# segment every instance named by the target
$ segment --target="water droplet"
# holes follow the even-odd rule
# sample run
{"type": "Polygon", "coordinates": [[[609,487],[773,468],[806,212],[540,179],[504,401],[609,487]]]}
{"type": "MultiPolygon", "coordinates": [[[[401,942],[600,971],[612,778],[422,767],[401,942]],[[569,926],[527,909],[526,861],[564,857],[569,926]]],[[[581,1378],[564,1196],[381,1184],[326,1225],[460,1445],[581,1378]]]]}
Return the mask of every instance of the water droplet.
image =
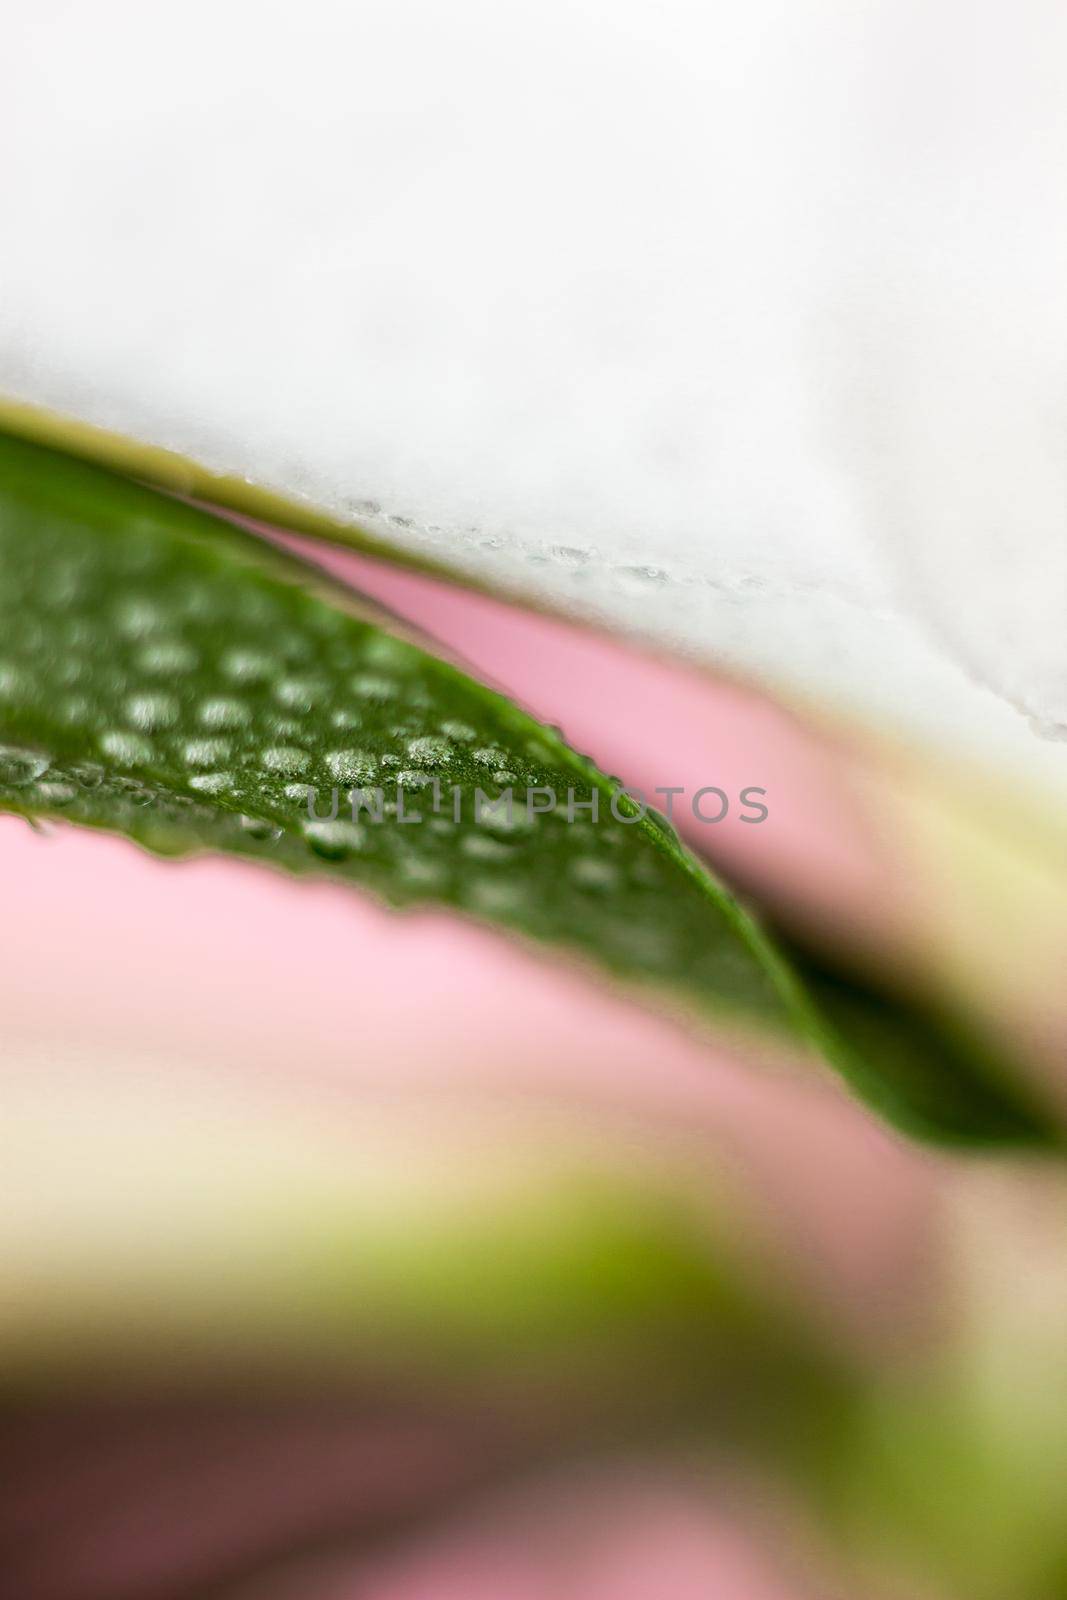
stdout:
{"type": "Polygon", "coordinates": [[[273,634],[272,647],[281,655],[291,661],[305,661],[311,652],[312,646],[304,632],[297,628],[281,628],[273,634]]]}
{"type": "Polygon", "coordinates": [[[662,874],[659,864],[655,858],[649,855],[640,856],[634,863],[630,874],[634,883],[641,887],[659,887],[662,882],[662,874]]]}
{"type": "Polygon", "coordinates": [[[306,770],[310,763],[310,755],[304,750],[295,746],[276,746],[269,748],[262,753],[261,762],[268,770],[287,775],[295,775],[306,770]]]}
{"type": "Polygon", "coordinates": [[[403,881],[412,886],[429,890],[442,888],[447,881],[448,871],[443,863],[418,856],[410,855],[399,858],[396,863],[396,873],[403,881]]]}
{"type": "Polygon", "coordinates": [[[343,820],[316,820],[303,823],[303,832],[312,850],[318,855],[328,860],[341,860],[351,853],[362,848],[366,839],[365,830],[357,824],[343,820]]]}
{"type": "Polygon", "coordinates": [[[325,694],[327,687],[321,680],[308,678],[284,678],[275,685],[274,692],[275,698],[288,709],[305,713],[311,711],[316,701],[325,694]]]}
{"type": "Polygon", "coordinates": [[[39,657],[46,641],[46,632],[37,619],[29,617],[17,617],[12,624],[12,632],[24,655],[39,657]]]}
{"type": "Polygon", "coordinates": [[[197,654],[190,646],[180,641],[163,641],[144,646],[137,655],[137,662],[142,670],[152,675],[169,676],[173,674],[191,671],[197,664],[197,654]]]}
{"type": "Polygon", "coordinates": [[[144,731],[152,731],[173,725],[177,720],[179,713],[178,703],[173,697],[163,694],[132,695],[126,702],[125,711],[131,722],[138,728],[144,731]]]}
{"type": "Polygon", "coordinates": [[[58,714],[62,720],[72,725],[84,724],[90,717],[92,710],[91,704],[87,698],[77,694],[64,699],[57,708],[58,714]]]}
{"type": "Polygon", "coordinates": [[[138,516],[127,528],[127,536],[118,556],[122,569],[129,572],[140,572],[151,571],[159,562],[160,554],[158,534],[150,519],[138,516]]]}
{"type": "Polygon", "coordinates": [[[85,586],[85,573],[79,565],[74,563],[56,564],[50,573],[47,588],[47,598],[50,609],[61,609],[70,607],[80,596],[85,586]]]}
{"type": "Polygon", "coordinates": [[[151,743],[145,738],[138,734],[124,730],[109,730],[100,736],[98,742],[104,753],[120,764],[129,766],[146,763],[152,760],[154,753],[151,743]]]}
{"type": "Polygon", "coordinates": [[[655,827],[666,839],[675,844],[680,844],[679,837],[675,828],[665,815],[650,806],[647,810],[646,815],[647,821],[655,827]]]}
{"type": "Polygon", "coordinates": [[[264,818],[242,814],[238,816],[238,823],[244,833],[257,842],[263,842],[272,841],[280,837],[283,831],[281,827],[264,818]]]}
{"type": "Polygon", "coordinates": [[[86,663],[69,654],[65,659],[54,664],[53,669],[53,678],[57,685],[68,687],[72,685],[85,675],[86,669],[86,663]]]}
{"type": "Polygon", "coordinates": [[[505,752],[499,748],[490,746],[477,749],[473,752],[473,758],[481,764],[497,768],[502,768],[506,762],[507,756],[505,752]]]}
{"type": "Polygon", "coordinates": [[[476,860],[504,860],[510,858],[513,852],[509,845],[484,833],[474,832],[465,835],[461,841],[461,848],[466,855],[476,860]]]}
{"type": "Polygon", "coordinates": [[[593,856],[581,856],[571,862],[569,871],[572,879],[579,887],[589,890],[607,891],[617,887],[619,882],[619,872],[612,863],[593,856]]]}
{"type": "Polygon", "coordinates": [[[440,724],[440,732],[449,738],[462,743],[472,742],[476,737],[476,730],[468,724],[461,721],[449,720],[440,724]]]}
{"type": "Polygon", "coordinates": [[[229,758],[231,746],[228,741],[221,739],[200,739],[185,742],[182,748],[182,756],[187,763],[193,766],[212,766],[229,758]]]}
{"type": "Polygon", "coordinates": [[[369,753],[356,749],[333,751],[326,756],[326,764],[331,774],[340,782],[365,783],[374,776],[376,769],[375,759],[369,753]]]}
{"type": "Polygon", "coordinates": [[[25,682],[24,675],[10,663],[0,663],[0,698],[12,698],[22,692],[25,682]]]}
{"type": "Polygon", "coordinates": [[[35,787],[35,798],[42,804],[60,807],[69,804],[77,798],[77,791],[75,787],[67,782],[39,782],[35,787]]]}
{"type": "Polygon", "coordinates": [[[130,638],[143,638],[159,629],[166,622],[166,615],[158,604],[148,599],[137,597],[129,597],[120,601],[116,608],[115,615],[116,626],[123,635],[130,638]]]}
{"type": "Polygon", "coordinates": [[[426,788],[435,781],[432,774],[416,769],[403,769],[396,774],[396,780],[399,785],[408,790],[416,791],[426,788]]]}
{"type": "Polygon", "coordinates": [[[585,565],[591,558],[591,553],[585,548],[561,545],[550,546],[549,555],[562,564],[573,567],[585,565]]]}
{"type": "Polygon", "coordinates": [[[258,628],[270,628],[276,621],[278,613],[278,606],[274,596],[263,591],[245,586],[237,598],[238,603],[236,615],[239,620],[258,628]]]}
{"type": "Polygon", "coordinates": [[[374,701],[385,701],[395,697],[397,693],[397,684],[377,674],[356,674],[350,681],[351,686],[355,693],[363,699],[374,701]]]}
{"type": "Polygon", "coordinates": [[[449,740],[431,735],[417,737],[409,739],[406,746],[408,754],[417,761],[431,766],[446,764],[453,751],[453,747],[449,740]]]}
{"type": "Polygon", "coordinates": [[[249,683],[260,682],[270,678],[276,669],[276,664],[269,656],[259,651],[237,647],[226,650],[220,660],[220,668],[224,675],[236,682],[249,683]]]}
{"type": "Polygon", "coordinates": [[[362,720],[361,715],[356,709],[349,707],[340,707],[331,714],[330,721],[333,726],[339,728],[352,728],[360,726],[362,720]]]}
{"type": "Polygon", "coordinates": [[[236,699],[216,698],[205,701],[199,711],[199,720],[204,726],[215,729],[232,729],[244,726],[250,721],[251,714],[247,705],[236,699]]]}
{"type": "Polygon", "coordinates": [[[37,752],[12,745],[0,745],[0,783],[8,787],[22,787],[41,777],[49,768],[50,762],[49,758],[37,752]]]}
{"type": "Polygon", "coordinates": [[[464,898],[472,908],[491,916],[508,916],[517,913],[522,907],[523,897],[521,888],[504,878],[468,879],[464,886],[464,898]]]}
{"type": "Polygon", "coordinates": [[[184,615],[192,621],[205,622],[213,620],[217,617],[221,609],[218,596],[210,585],[198,580],[185,582],[181,590],[181,607],[184,615]]]}
{"type": "Polygon", "coordinates": [[[70,775],[81,788],[92,790],[97,788],[104,782],[106,775],[105,770],[94,763],[86,763],[70,768],[70,775]]]}
{"type": "Polygon", "coordinates": [[[517,782],[517,775],[507,770],[499,770],[493,773],[493,781],[498,784],[504,786],[517,782]]]}
{"type": "MultiPolygon", "coordinates": [[[[94,625],[93,621],[83,617],[77,617],[69,622],[66,633],[67,648],[97,650],[100,646],[104,635],[101,627],[94,625]]],[[[110,633],[106,636],[110,639],[110,633]]]]}
{"type": "Polygon", "coordinates": [[[623,955],[646,966],[668,970],[674,965],[676,952],[674,940],[668,937],[662,929],[625,919],[616,918],[612,920],[605,933],[611,945],[623,955]]]}
{"type": "Polygon", "coordinates": [[[232,774],[222,771],[194,775],[189,781],[190,787],[199,792],[211,794],[218,794],[231,790],[235,784],[232,774]]]}
{"type": "Polygon", "coordinates": [[[669,575],[664,569],[649,565],[618,566],[615,571],[618,576],[625,581],[629,580],[639,585],[650,584],[661,584],[667,581],[669,575]]]}
{"type": "Polygon", "coordinates": [[[536,826],[536,815],[532,813],[525,804],[512,798],[510,802],[505,798],[498,802],[485,806],[479,819],[482,825],[497,833],[507,834],[528,832],[536,826]]]}
{"type": "Polygon", "coordinates": [[[417,653],[411,645],[390,635],[378,633],[369,637],[363,648],[363,658],[369,664],[387,669],[402,670],[407,669],[413,664],[417,653]]]}
{"type": "Polygon", "coordinates": [[[289,799],[306,805],[309,794],[313,792],[310,786],[306,784],[289,784],[284,787],[283,794],[289,799]]]}

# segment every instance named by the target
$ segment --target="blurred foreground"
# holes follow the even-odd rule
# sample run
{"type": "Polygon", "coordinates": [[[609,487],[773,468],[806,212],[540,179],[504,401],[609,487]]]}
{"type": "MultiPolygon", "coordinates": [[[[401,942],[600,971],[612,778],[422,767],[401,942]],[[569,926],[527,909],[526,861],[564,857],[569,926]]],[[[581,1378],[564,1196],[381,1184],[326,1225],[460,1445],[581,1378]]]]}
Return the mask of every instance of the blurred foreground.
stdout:
{"type": "MultiPolygon", "coordinates": [[[[0,1334],[3,1398],[0,1592],[26,1600],[168,1600],[198,1596],[293,1600],[660,1600],[804,1600],[818,1596],[1041,1600],[1067,1595],[1066,1184],[1050,1167],[939,1156],[906,1147],[825,1081],[735,1054],[546,959],[443,914],[396,917],[334,886],[307,886],[231,864],[162,865],[116,840],[0,819],[5,894],[0,1334]]],[[[964,810],[895,758],[816,734],[741,691],[636,657],[582,633],[341,556],[343,568],[459,649],[631,782],[764,782],[776,799],[767,828],[716,834],[719,864],[812,938],[843,938],[902,983],[926,984],[1015,1044],[1050,1093],[1061,1095],[1064,844],[1053,828],[1006,826],[993,797],[964,810]]]]}

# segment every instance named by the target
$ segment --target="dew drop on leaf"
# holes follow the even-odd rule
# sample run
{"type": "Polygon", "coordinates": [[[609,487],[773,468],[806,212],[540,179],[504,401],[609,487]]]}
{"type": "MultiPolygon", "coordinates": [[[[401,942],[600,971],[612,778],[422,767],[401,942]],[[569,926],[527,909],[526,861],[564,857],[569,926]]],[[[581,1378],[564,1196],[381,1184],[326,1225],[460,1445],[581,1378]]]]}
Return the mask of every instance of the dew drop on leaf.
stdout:
{"type": "Polygon", "coordinates": [[[234,729],[246,725],[251,719],[249,708],[240,700],[224,698],[206,700],[199,709],[199,720],[203,726],[215,729],[234,729]]]}
{"type": "Polygon", "coordinates": [[[171,696],[163,694],[146,694],[131,696],[126,702],[125,711],[134,726],[145,731],[152,731],[171,726],[178,720],[179,708],[177,701],[171,696]]]}
{"type": "Polygon", "coordinates": [[[340,782],[367,782],[375,773],[375,759],[367,752],[356,749],[333,751],[326,756],[326,764],[332,775],[340,782]]]}
{"type": "Polygon", "coordinates": [[[274,695],[278,702],[288,710],[306,713],[311,711],[316,701],[325,694],[327,686],[320,680],[301,678],[283,678],[274,687],[274,695]]]}
{"type": "Polygon", "coordinates": [[[275,664],[270,657],[259,651],[243,648],[234,648],[225,651],[220,660],[220,668],[225,676],[236,682],[247,683],[261,682],[267,680],[275,670],[275,664]]]}
{"type": "Polygon", "coordinates": [[[199,767],[215,766],[220,762],[229,758],[231,747],[228,741],[221,739],[198,739],[185,742],[180,749],[184,759],[190,766],[199,767]]]}
{"type": "Polygon", "coordinates": [[[511,854],[511,849],[507,844],[486,834],[476,832],[465,835],[461,842],[461,848],[466,856],[479,860],[506,860],[511,854]]]}
{"type": "Polygon", "coordinates": [[[189,780],[190,787],[200,792],[210,794],[222,794],[234,788],[234,780],[232,774],[222,771],[194,775],[189,780]]]}
{"type": "Polygon", "coordinates": [[[109,730],[101,735],[98,742],[103,752],[121,765],[133,766],[153,760],[154,750],[150,742],[139,734],[123,730],[109,730]]]}
{"type": "Polygon", "coordinates": [[[303,823],[303,833],[314,853],[327,860],[340,861],[351,853],[360,850],[365,842],[365,832],[358,824],[343,820],[316,820],[303,823]]]}
{"type": "Polygon", "coordinates": [[[162,641],[145,645],[138,654],[136,660],[141,670],[151,675],[168,676],[192,671],[197,666],[198,656],[191,646],[181,641],[162,641]]]}
{"type": "Polygon", "coordinates": [[[242,814],[238,818],[238,823],[244,833],[249,837],[257,841],[272,841],[280,838],[283,830],[278,826],[266,819],[242,814]]]}
{"type": "Polygon", "coordinates": [[[385,677],[369,674],[360,674],[351,679],[351,686],[358,696],[371,701],[382,701],[395,698],[397,691],[397,685],[385,677]]]}
{"type": "Polygon", "coordinates": [[[407,742],[406,748],[408,753],[414,760],[427,765],[441,765],[447,763],[453,752],[453,747],[450,740],[429,735],[410,738],[407,742]]]}
{"type": "Polygon", "coordinates": [[[71,803],[77,798],[77,790],[72,784],[56,781],[47,781],[36,784],[34,790],[34,798],[43,805],[48,806],[61,807],[71,803]]]}
{"type": "Polygon", "coordinates": [[[13,745],[0,745],[0,784],[17,788],[32,783],[46,772],[50,765],[49,759],[39,753],[13,745]]]}
{"type": "Polygon", "coordinates": [[[612,864],[594,856],[583,856],[575,859],[570,866],[570,875],[573,881],[584,889],[606,891],[616,888],[619,883],[619,873],[612,864]]]}
{"type": "Polygon", "coordinates": [[[311,759],[307,751],[295,746],[273,746],[263,751],[261,758],[262,763],[268,770],[285,775],[295,775],[307,770],[311,759]]]}

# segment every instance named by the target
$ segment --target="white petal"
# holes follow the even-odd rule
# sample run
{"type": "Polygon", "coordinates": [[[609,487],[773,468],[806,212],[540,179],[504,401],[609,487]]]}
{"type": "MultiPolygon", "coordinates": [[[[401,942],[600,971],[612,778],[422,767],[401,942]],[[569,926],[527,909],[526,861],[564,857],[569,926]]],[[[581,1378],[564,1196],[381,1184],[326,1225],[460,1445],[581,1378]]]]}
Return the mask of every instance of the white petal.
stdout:
{"type": "Polygon", "coordinates": [[[9,0],[0,55],[0,141],[10,154],[0,177],[0,388],[363,522],[395,545],[583,615],[594,616],[790,690],[1067,784],[1067,747],[1033,737],[1030,717],[1054,735],[1067,721],[1067,224],[1065,216],[1067,16],[1057,0],[611,0],[540,0],[540,4],[237,0],[147,6],[137,0],[9,0]]]}

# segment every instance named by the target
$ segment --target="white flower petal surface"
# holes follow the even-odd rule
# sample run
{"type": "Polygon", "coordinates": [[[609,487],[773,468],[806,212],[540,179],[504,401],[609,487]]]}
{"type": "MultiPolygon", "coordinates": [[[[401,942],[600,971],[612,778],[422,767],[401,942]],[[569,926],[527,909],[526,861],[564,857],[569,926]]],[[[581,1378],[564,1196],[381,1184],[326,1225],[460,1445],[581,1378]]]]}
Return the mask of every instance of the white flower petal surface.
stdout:
{"type": "Polygon", "coordinates": [[[934,740],[1067,790],[1067,488],[1067,15],[1056,0],[697,0],[391,1],[378,7],[344,0],[196,0],[166,8],[124,0],[8,0],[0,27],[0,220],[0,389],[357,520],[394,544],[530,598],[613,624],[808,700],[934,740]]]}

